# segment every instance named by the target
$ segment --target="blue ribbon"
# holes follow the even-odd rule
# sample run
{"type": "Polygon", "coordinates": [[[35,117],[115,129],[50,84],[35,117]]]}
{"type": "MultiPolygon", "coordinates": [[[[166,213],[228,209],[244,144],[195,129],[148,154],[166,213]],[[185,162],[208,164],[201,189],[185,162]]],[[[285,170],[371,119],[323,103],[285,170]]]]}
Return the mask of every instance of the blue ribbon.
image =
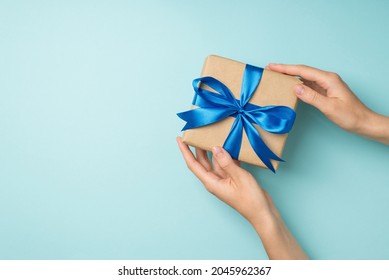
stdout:
{"type": "Polygon", "coordinates": [[[208,125],[229,117],[235,118],[230,131],[224,143],[223,148],[229,152],[233,159],[238,159],[242,141],[243,128],[247,135],[248,139],[256,154],[269,169],[275,172],[271,159],[279,161],[284,161],[271,151],[264,142],[259,133],[253,124],[256,124],[265,130],[271,133],[280,134],[288,133],[292,128],[296,115],[294,111],[290,108],[285,106],[259,106],[249,102],[261,80],[264,69],[247,64],[244,72],[240,96],[240,100],[235,99],[232,93],[223,83],[212,77],[204,77],[193,80],[192,84],[195,91],[195,96],[192,104],[198,106],[198,108],[176,114],[187,123],[182,130],[191,129],[208,125]],[[217,92],[212,92],[199,87],[199,82],[203,83],[217,92]]]}

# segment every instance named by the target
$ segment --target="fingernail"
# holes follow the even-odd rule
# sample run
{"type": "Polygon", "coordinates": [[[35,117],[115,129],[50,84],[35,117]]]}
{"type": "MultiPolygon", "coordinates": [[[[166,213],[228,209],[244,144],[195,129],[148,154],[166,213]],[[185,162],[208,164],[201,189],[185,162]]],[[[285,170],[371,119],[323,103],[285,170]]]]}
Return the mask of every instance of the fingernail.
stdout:
{"type": "Polygon", "coordinates": [[[304,87],[301,85],[297,85],[294,90],[295,90],[295,92],[298,96],[302,96],[304,93],[304,87]]]}
{"type": "Polygon", "coordinates": [[[265,65],[265,69],[269,70],[270,68],[268,64],[266,67],[265,65]]]}
{"type": "Polygon", "coordinates": [[[222,155],[223,152],[221,148],[219,147],[213,147],[212,150],[213,154],[218,157],[222,155]]]}

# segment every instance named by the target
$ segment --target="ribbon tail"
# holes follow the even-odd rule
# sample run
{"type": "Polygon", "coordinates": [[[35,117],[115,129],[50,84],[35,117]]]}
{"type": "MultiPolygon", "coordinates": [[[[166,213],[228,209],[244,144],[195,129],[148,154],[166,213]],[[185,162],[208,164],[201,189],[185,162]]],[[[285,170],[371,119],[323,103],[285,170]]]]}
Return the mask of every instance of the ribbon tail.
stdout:
{"type": "Polygon", "coordinates": [[[243,132],[243,126],[242,119],[241,115],[237,115],[235,120],[231,128],[230,132],[225,141],[223,145],[223,148],[227,151],[228,151],[232,158],[238,160],[239,154],[241,147],[243,132]]]}
{"type": "Polygon", "coordinates": [[[244,118],[243,119],[243,126],[246,132],[249,141],[252,147],[257,155],[268,168],[275,174],[275,170],[271,162],[271,159],[283,162],[285,161],[272,152],[264,142],[254,125],[244,118]]]}

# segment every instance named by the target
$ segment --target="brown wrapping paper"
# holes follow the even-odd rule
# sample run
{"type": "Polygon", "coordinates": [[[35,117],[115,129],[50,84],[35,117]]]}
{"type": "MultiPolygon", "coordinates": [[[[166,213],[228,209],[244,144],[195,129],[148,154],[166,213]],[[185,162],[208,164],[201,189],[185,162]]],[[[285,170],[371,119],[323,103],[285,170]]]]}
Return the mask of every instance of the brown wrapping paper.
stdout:
{"type": "MultiPolygon", "coordinates": [[[[297,103],[297,99],[293,91],[294,86],[302,82],[296,78],[271,71],[265,69],[260,83],[249,102],[261,106],[276,105],[287,106],[295,110],[297,103]]],[[[211,55],[206,58],[203,68],[201,76],[211,76],[217,79],[226,85],[231,91],[237,99],[240,99],[240,93],[245,64],[222,57],[211,55]]],[[[221,121],[207,126],[186,130],[183,135],[183,142],[189,145],[211,151],[212,147],[217,146],[222,146],[230,131],[234,118],[229,117],[221,121]]],[[[267,132],[255,125],[267,146],[277,155],[281,157],[286,140],[288,134],[274,134],[267,132]]],[[[243,133],[242,144],[238,160],[265,168],[266,167],[256,154],[250,144],[245,133],[243,133]]],[[[272,159],[273,168],[278,169],[279,162],[272,159]]]]}

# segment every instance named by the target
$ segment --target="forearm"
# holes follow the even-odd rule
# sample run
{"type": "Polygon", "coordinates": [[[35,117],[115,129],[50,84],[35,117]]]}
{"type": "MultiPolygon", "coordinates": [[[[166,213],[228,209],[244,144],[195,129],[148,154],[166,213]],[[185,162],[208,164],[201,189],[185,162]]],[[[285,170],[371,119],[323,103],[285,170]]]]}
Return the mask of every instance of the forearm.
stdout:
{"type": "Polygon", "coordinates": [[[384,116],[376,113],[370,110],[365,119],[362,121],[357,133],[363,136],[383,143],[389,145],[389,117],[384,116]]]}
{"type": "Polygon", "coordinates": [[[270,213],[264,217],[251,222],[262,241],[264,247],[268,255],[269,259],[291,259],[295,260],[302,259],[308,259],[307,255],[304,252],[298,243],[288,229],[277,212],[274,213],[270,213]]]}

